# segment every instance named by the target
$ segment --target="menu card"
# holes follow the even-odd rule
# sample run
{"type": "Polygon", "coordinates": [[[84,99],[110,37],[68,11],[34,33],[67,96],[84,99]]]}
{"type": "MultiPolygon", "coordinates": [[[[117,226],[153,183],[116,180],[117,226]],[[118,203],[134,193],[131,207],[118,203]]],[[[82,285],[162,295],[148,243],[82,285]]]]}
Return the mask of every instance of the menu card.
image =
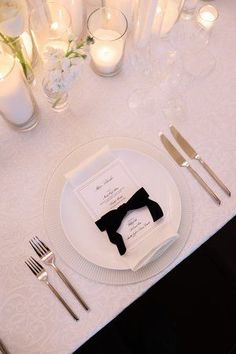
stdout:
{"type": "MultiPolygon", "coordinates": [[[[105,214],[109,211],[117,208],[124,203],[126,203],[140,187],[123,162],[119,159],[114,159],[113,161],[93,175],[82,184],[77,187],[74,191],[87,210],[94,222],[101,218],[105,214]]],[[[122,235],[124,241],[127,248],[134,246],[149,230],[155,226],[151,215],[147,207],[144,207],[136,210],[129,211],[124,218],[117,232],[122,235]]]]}

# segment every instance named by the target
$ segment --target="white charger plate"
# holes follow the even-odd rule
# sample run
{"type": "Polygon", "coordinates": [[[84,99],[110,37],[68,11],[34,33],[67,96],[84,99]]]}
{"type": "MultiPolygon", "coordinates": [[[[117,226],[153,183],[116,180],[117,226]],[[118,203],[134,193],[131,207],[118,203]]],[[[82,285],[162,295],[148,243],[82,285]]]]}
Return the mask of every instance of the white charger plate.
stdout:
{"type": "MultiPolygon", "coordinates": [[[[87,212],[74,193],[69,182],[65,180],[65,184],[61,194],[60,205],[60,209],[61,223],[66,237],[73,247],[78,253],[89,261],[101,267],[112,269],[122,270],[129,269],[123,259],[119,254],[116,246],[110,243],[106,233],[101,233],[87,212]]],[[[111,149],[114,156],[121,159],[135,178],[140,186],[144,187],[149,194],[151,199],[157,201],[160,205],[164,213],[164,218],[161,222],[165,225],[160,234],[159,227],[160,223],[155,223],[155,227],[151,232],[156,234],[156,238],[168,236],[169,226],[171,223],[174,233],[178,233],[181,217],[181,200],[177,185],[170,173],[159,161],[143,153],[129,149],[111,149]]]]}
{"type": "Polygon", "coordinates": [[[95,140],[89,143],[80,146],[76,148],[68,155],[67,155],[55,169],[47,185],[44,197],[44,224],[52,248],[55,252],[71,269],[89,279],[107,284],[118,285],[130,284],[143,281],[161,272],[172,264],[180,255],[189,237],[192,223],[192,204],[189,189],[185,179],[181,172],[179,167],[169,158],[167,154],[158,149],[155,145],[136,139],[121,137],[108,137],[95,140]],[[65,173],[73,169],[84,160],[102,148],[105,145],[109,145],[111,149],[117,150],[124,149],[130,149],[144,154],[156,160],[167,170],[174,180],[180,193],[181,203],[181,219],[178,231],[179,237],[165,252],[162,256],[143,267],[135,272],[128,270],[124,270],[110,269],[98,266],[80,255],[72,246],[65,235],[61,224],[60,209],[60,203],[63,189],[65,185],[65,173]]]}

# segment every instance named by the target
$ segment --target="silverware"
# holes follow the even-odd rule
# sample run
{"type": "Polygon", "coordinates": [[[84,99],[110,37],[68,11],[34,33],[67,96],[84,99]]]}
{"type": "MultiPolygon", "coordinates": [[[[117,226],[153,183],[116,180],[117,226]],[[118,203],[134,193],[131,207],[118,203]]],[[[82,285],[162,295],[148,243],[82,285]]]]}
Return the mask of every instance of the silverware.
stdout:
{"type": "Polygon", "coordinates": [[[33,273],[38,279],[46,284],[58,299],[71,315],[77,322],[79,319],[77,316],[70,307],[61,296],[57,291],[51,284],[48,280],[48,275],[46,271],[42,266],[41,264],[36,261],[33,257],[30,257],[25,263],[33,273]]]}
{"type": "Polygon", "coordinates": [[[50,250],[48,246],[36,236],[34,238],[29,241],[31,245],[39,257],[40,257],[44,264],[51,266],[57,273],[62,280],[69,289],[84,308],[88,312],[89,308],[82,298],[80,296],[66,277],[62,272],[55,264],[55,257],[54,253],[50,250]]]}
{"type": "Polygon", "coordinates": [[[178,131],[173,125],[170,125],[170,129],[173,136],[183,150],[191,159],[195,159],[198,160],[205,169],[216,182],[228,196],[231,196],[231,192],[219,178],[209,166],[200,156],[195,150],[188,142],[178,131]]]}
{"type": "Polygon", "coordinates": [[[212,190],[200,176],[190,165],[188,161],[184,159],[184,158],[173,145],[166,137],[163,133],[160,133],[160,137],[161,141],[168,152],[177,163],[179,166],[187,168],[193,176],[215,201],[220,205],[221,203],[220,199],[217,196],[212,190]]]}
{"type": "Polygon", "coordinates": [[[0,352],[3,354],[9,354],[9,352],[6,347],[1,340],[0,338],[0,352]]]}

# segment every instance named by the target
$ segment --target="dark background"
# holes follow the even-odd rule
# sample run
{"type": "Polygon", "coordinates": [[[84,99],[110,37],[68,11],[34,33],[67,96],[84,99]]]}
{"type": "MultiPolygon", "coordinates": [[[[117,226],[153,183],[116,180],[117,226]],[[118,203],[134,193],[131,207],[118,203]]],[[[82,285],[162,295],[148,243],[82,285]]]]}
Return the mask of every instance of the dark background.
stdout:
{"type": "Polygon", "coordinates": [[[156,284],[111,322],[75,352],[77,354],[134,354],[138,353],[149,354],[236,354],[236,217],[235,217],[196,251],[156,284]]]}

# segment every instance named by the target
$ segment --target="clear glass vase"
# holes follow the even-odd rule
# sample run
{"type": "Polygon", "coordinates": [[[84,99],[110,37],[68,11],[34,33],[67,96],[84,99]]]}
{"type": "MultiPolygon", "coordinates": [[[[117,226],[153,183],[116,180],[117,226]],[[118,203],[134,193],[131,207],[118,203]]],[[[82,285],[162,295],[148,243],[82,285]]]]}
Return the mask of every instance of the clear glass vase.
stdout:
{"type": "Polygon", "coordinates": [[[53,110],[56,112],[62,112],[68,108],[68,92],[64,91],[56,92],[53,91],[49,88],[47,78],[43,79],[42,85],[44,93],[47,98],[48,102],[53,110]]]}
{"type": "Polygon", "coordinates": [[[16,58],[7,52],[7,48],[4,48],[5,44],[0,47],[0,116],[8,123],[10,127],[22,132],[31,130],[39,123],[38,114],[38,110],[37,105],[34,99],[29,86],[24,78],[19,64],[16,60],[16,58]]]}
{"type": "Polygon", "coordinates": [[[5,43],[19,62],[23,71],[25,78],[26,79],[28,83],[32,83],[34,80],[34,75],[30,60],[27,53],[24,43],[21,37],[20,36],[16,37],[12,37],[6,36],[1,33],[0,34],[1,41],[5,43]]]}

